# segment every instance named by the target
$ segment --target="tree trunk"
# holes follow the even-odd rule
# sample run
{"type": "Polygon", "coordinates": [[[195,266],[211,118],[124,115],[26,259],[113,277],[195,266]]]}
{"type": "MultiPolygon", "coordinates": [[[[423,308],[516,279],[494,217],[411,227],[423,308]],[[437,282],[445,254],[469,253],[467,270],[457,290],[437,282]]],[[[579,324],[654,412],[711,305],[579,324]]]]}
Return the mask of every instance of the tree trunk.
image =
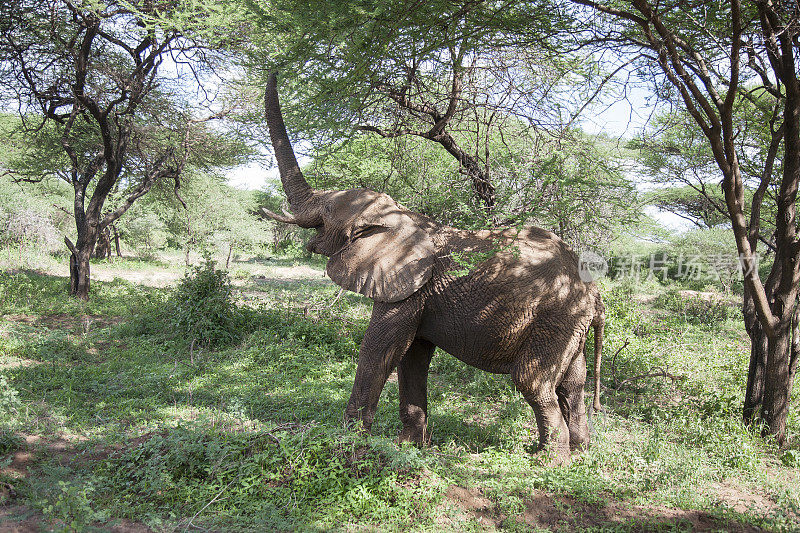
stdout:
{"type": "Polygon", "coordinates": [[[122,257],[121,251],[120,240],[120,236],[115,225],[113,224],[110,226],[113,232],[114,236],[114,241],[115,249],[117,257],[122,257]]]}
{"type": "Polygon", "coordinates": [[[747,383],[743,409],[743,419],[746,424],[752,423],[758,414],[763,399],[764,385],[764,375],[767,363],[768,345],[768,338],[755,316],[755,312],[752,308],[748,311],[745,307],[744,316],[746,329],[751,340],[751,351],[747,379],[747,383]]]}
{"type": "Polygon", "coordinates": [[[75,205],[77,237],[76,244],[72,243],[68,237],[64,238],[65,243],[71,253],[70,260],[70,294],[85,301],[89,301],[90,279],[90,261],[98,239],[98,221],[92,217],[86,217],[83,211],[82,195],[76,194],[75,205]]]}
{"type": "Polygon", "coordinates": [[[111,255],[111,241],[109,228],[107,227],[102,229],[98,235],[97,243],[94,249],[93,258],[98,259],[108,259],[111,255]]]}
{"type": "Polygon", "coordinates": [[[743,311],[745,326],[751,341],[751,351],[743,413],[744,423],[749,424],[757,421],[763,424],[762,432],[763,436],[772,435],[780,446],[785,443],[789,403],[797,361],[797,353],[800,340],[797,336],[797,316],[796,291],[792,284],[784,285],[779,281],[793,270],[793,262],[790,257],[780,252],[775,259],[775,263],[765,284],[765,291],[772,313],[781,320],[774,328],[776,334],[770,339],[758,320],[750,292],[745,288],[743,311]]]}
{"type": "Polygon", "coordinates": [[[780,446],[786,443],[786,427],[788,418],[789,398],[792,385],[789,381],[789,365],[792,340],[791,322],[788,323],[781,323],[774,338],[768,340],[768,349],[763,398],[761,408],[761,418],[765,424],[762,432],[764,436],[772,435],[780,446]]]}
{"type": "Polygon", "coordinates": [[[90,279],[90,261],[91,249],[81,249],[77,246],[72,248],[72,252],[70,256],[70,295],[85,301],[89,301],[90,279]]]}
{"type": "Polygon", "coordinates": [[[233,243],[229,244],[229,251],[227,256],[226,265],[226,270],[230,269],[229,268],[232,253],[233,243]]]}
{"type": "MultiPolygon", "coordinates": [[[[743,418],[746,424],[754,422],[759,415],[763,399],[766,370],[768,355],[768,337],[758,319],[752,294],[749,288],[745,284],[743,298],[743,311],[745,328],[751,340],[751,353],[748,369],[746,390],[743,409],[743,418]]],[[[774,264],[766,281],[764,288],[767,300],[771,308],[775,298],[775,292],[780,275],[780,268],[774,264]]]]}

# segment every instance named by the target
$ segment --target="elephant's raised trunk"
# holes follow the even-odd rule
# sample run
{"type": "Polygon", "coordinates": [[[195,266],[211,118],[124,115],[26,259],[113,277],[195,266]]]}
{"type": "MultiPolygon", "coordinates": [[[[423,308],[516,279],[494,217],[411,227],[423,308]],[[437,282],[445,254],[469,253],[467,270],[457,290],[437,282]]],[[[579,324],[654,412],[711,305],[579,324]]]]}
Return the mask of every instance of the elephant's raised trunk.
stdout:
{"type": "Polygon", "coordinates": [[[283,187],[289,202],[291,211],[300,217],[304,206],[313,195],[313,190],[305,180],[298,164],[290,142],[282,116],[277,91],[277,77],[275,71],[270,75],[265,92],[265,110],[271,141],[277,161],[283,187]]]}

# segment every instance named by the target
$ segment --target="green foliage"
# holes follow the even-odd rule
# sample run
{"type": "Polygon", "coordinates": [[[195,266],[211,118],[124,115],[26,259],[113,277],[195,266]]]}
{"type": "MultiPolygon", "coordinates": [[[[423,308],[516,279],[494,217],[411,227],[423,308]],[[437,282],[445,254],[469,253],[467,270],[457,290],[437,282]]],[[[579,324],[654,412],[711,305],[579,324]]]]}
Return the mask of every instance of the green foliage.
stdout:
{"type": "Polygon", "coordinates": [[[438,221],[464,227],[472,227],[480,217],[480,208],[470,205],[472,193],[469,185],[458,172],[458,163],[440,148],[422,139],[408,137],[386,140],[370,134],[362,134],[355,137],[316,149],[312,162],[305,170],[309,182],[322,189],[343,189],[363,187],[384,192],[401,201],[406,207],[432,217],[438,221]]]}
{"type": "Polygon", "coordinates": [[[63,527],[63,531],[78,532],[78,533],[89,530],[91,525],[96,522],[104,522],[108,517],[108,513],[96,510],[94,505],[95,493],[95,488],[92,483],[85,482],[77,484],[62,480],[58,482],[58,488],[49,500],[43,500],[38,503],[43,515],[49,520],[54,520],[58,525],[63,527]]]}
{"type": "MultiPolygon", "coordinates": [[[[710,228],[728,224],[727,208],[719,183],[721,175],[707,139],[691,115],[682,108],[659,114],[642,137],[629,143],[629,147],[638,150],[638,158],[648,176],[658,187],[646,195],[652,204],[693,221],[702,226],[710,228]]],[[[743,211],[748,220],[755,192],[761,180],[770,145],[773,114],[772,97],[765,91],[747,89],[747,96],[737,97],[734,105],[733,120],[740,133],[735,136],[734,145],[741,167],[743,183],[743,211]]],[[[776,205],[768,199],[760,205],[760,232],[766,239],[774,229],[776,205]]],[[[779,149],[769,181],[776,187],[782,173],[782,151],[779,149]]]]}
{"type": "Polygon", "coordinates": [[[410,207],[462,228],[478,228],[503,220],[536,222],[575,244],[609,240],[609,227],[635,220],[635,189],[622,173],[615,144],[600,136],[595,138],[571,128],[572,120],[566,117],[584,107],[598,74],[590,58],[557,53],[548,38],[571,24],[571,10],[531,3],[513,7],[480,2],[461,7],[448,2],[430,2],[412,7],[383,1],[299,4],[291,1],[276,2],[242,1],[262,31],[248,48],[252,77],[258,79],[273,69],[282,72],[281,95],[290,132],[312,140],[314,165],[310,170],[311,183],[343,188],[365,186],[388,193],[410,207]],[[484,206],[488,199],[475,191],[475,181],[485,178],[496,191],[497,203],[489,218],[484,206]],[[507,31],[518,32],[510,41],[507,31]],[[354,129],[365,133],[353,136],[354,129]]]}
{"type": "MultiPolygon", "coordinates": [[[[521,192],[515,179],[508,184],[507,202],[512,206],[519,205],[517,219],[523,221],[530,219],[537,224],[552,231],[576,248],[588,248],[603,249],[621,233],[637,223],[642,215],[634,184],[625,176],[625,154],[615,145],[614,141],[601,135],[591,136],[580,131],[574,131],[569,138],[551,141],[535,138],[540,154],[526,163],[524,170],[530,177],[521,192]]],[[[519,169],[506,169],[513,177],[519,169]]]]}
{"type": "MultiPolygon", "coordinates": [[[[512,28],[521,32],[530,52],[516,63],[516,85],[529,91],[528,98],[533,99],[547,91],[559,91],[556,80],[569,69],[569,75],[578,77],[583,69],[579,62],[569,64],[558,54],[551,54],[542,44],[542,36],[551,35],[555,27],[566,25],[567,12],[541,4],[526,4],[514,7],[480,3],[462,7],[446,1],[432,1],[409,8],[401,3],[380,0],[300,3],[293,1],[233,0],[236,13],[244,5],[250,20],[262,30],[253,34],[247,48],[254,73],[264,73],[275,68],[292,76],[291,83],[281,86],[286,100],[302,104],[284,108],[292,131],[305,133],[305,138],[318,140],[316,146],[339,141],[343,131],[348,131],[363,117],[370,117],[369,122],[392,129],[400,118],[410,118],[408,125],[425,127],[424,122],[396,112],[396,104],[376,90],[377,83],[399,87],[407,82],[409,64],[422,65],[419,88],[428,102],[438,102],[450,86],[448,50],[457,42],[468,57],[477,57],[492,50],[493,65],[507,59],[513,65],[516,57],[506,58],[504,52],[511,53],[512,43],[504,32],[512,28]]],[[[508,79],[484,68],[480,86],[491,88],[506,84],[508,79]]],[[[495,109],[487,101],[477,114],[495,109]]],[[[477,103],[485,93],[464,98],[477,103]]],[[[469,130],[457,128],[459,135],[470,136],[469,130]]],[[[460,107],[458,115],[472,114],[460,107]]],[[[540,98],[539,107],[546,106],[548,101],[540,98]]]]}
{"type": "MultiPolygon", "coordinates": [[[[195,172],[179,192],[187,205],[186,209],[177,199],[172,187],[159,187],[144,199],[134,213],[137,218],[156,215],[158,220],[153,226],[141,228],[153,235],[154,249],[163,249],[165,244],[169,247],[203,253],[213,253],[216,257],[227,256],[230,246],[235,250],[252,252],[261,249],[268,241],[270,232],[268,226],[256,213],[258,202],[256,193],[252,191],[242,191],[226,185],[220,176],[210,173],[195,172]]],[[[143,246],[129,231],[128,223],[140,224],[129,219],[123,226],[126,240],[134,246],[143,246]]]]}
{"type": "Polygon", "coordinates": [[[780,457],[781,462],[785,465],[789,467],[800,467],[800,450],[796,449],[791,449],[785,451],[780,457]]]}
{"type": "Polygon", "coordinates": [[[681,187],[666,187],[647,192],[645,202],[658,208],[678,215],[706,228],[712,228],[729,223],[728,219],[724,212],[720,212],[716,207],[724,207],[724,198],[721,190],[715,188],[706,191],[710,198],[705,197],[690,186],[681,187]]]}
{"type": "Polygon", "coordinates": [[[234,302],[231,283],[227,272],[215,268],[215,263],[207,256],[203,263],[189,271],[167,299],[167,316],[170,326],[188,345],[196,341],[198,346],[207,347],[219,347],[234,343],[241,339],[242,315],[234,302]]]}
{"type": "Polygon", "coordinates": [[[168,241],[168,235],[165,224],[156,213],[148,212],[137,204],[133,213],[126,217],[121,227],[126,243],[138,252],[139,257],[146,259],[154,259],[157,255],[157,251],[164,249],[168,241]]]}
{"type": "MultiPolygon", "coordinates": [[[[190,88],[188,83],[169,83],[159,69],[166,57],[175,68],[166,77],[184,79],[183,68],[194,75],[194,81],[202,84],[200,72],[211,66],[216,55],[197,40],[181,35],[171,27],[171,15],[182,13],[184,5],[161,6],[108,2],[55,3],[42,11],[39,2],[21,1],[0,4],[0,55],[6,58],[4,70],[15,74],[0,76],[0,102],[3,108],[18,108],[20,118],[18,129],[21,141],[1,165],[22,184],[37,184],[45,179],[62,180],[71,186],[74,200],[69,207],[78,236],[71,239],[79,249],[73,257],[83,265],[72,271],[75,282],[81,279],[77,296],[88,299],[88,259],[95,242],[89,237],[121,217],[135,201],[150,191],[154,183],[169,181],[174,190],[192,174],[187,169],[206,169],[243,163],[251,152],[232,131],[223,133],[209,124],[224,112],[200,118],[214,102],[201,87],[190,88]],[[197,92],[205,92],[206,98],[197,98],[197,92]]],[[[9,232],[24,241],[30,232],[46,230],[45,217],[34,218],[29,211],[5,213],[0,209],[0,223],[8,221],[9,232]]]]}
{"type": "MultiPolygon", "coordinates": [[[[152,259],[169,246],[186,249],[187,243],[195,250],[215,250],[218,255],[226,255],[230,246],[239,251],[258,251],[268,240],[269,228],[254,215],[256,201],[252,192],[238,190],[226,185],[221,178],[208,171],[199,171],[191,164],[182,175],[180,193],[189,207],[185,210],[175,195],[173,182],[157,182],[149,193],[137,201],[115,225],[122,239],[124,255],[131,249],[142,258],[152,259]]],[[[6,245],[7,257],[13,253],[19,256],[15,265],[36,268],[55,260],[42,252],[64,252],[63,234],[74,238],[75,224],[72,218],[74,191],[63,180],[52,176],[58,160],[53,154],[37,152],[37,146],[19,130],[19,119],[0,114],[0,138],[9,149],[0,154],[0,167],[14,169],[11,175],[0,173],[0,245],[6,245]],[[45,177],[40,183],[14,183],[13,179],[19,175],[45,177]],[[21,160],[27,150],[37,157],[38,165],[21,160]]],[[[243,149],[243,153],[223,155],[206,152],[197,155],[203,158],[202,168],[233,164],[249,152],[243,149]]],[[[109,209],[123,201],[136,182],[135,176],[125,175],[126,187],[119,187],[110,193],[106,204],[109,209]]],[[[233,149],[208,138],[209,149],[233,149]]],[[[54,138],[55,150],[61,150],[58,138],[54,138]]],[[[13,259],[0,256],[0,265],[13,259]]]]}
{"type": "MultiPolygon", "coordinates": [[[[680,508],[718,518],[720,530],[743,526],[790,531],[798,527],[792,512],[800,503],[791,453],[779,452],[740,420],[747,357],[740,320],[720,320],[708,325],[669,306],[679,304],[661,284],[602,281],[607,317],[602,379],[605,414],[593,416],[592,447],[563,468],[546,466],[530,453],[538,439],[531,410],[507,376],[485,373],[440,352],[433,358],[429,380],[430,446],[422,449],[396,445],[398,386],[391,378],[379,401],[371,438],[355,435],[340,427],[371,305],[364,297],[346,294],[334,301],[338,289],[317,279],[291,280],[247,280],[242,292],[258,292],[261,303],[241,308],[241,343],[195,353],[194,363],[186,355],[187,338],[175,343],[176,329],[164,311],[173,292],[136,290],[128,284],[97,283],[97,293],[108,314],[134,318],[84,331],[77,322],[52,323],[51,331],[6,317],[0,336],[0,363],[10,365],[3,372],[19,403],[6,448],[12,452],[22,444],[14,434],[80,435],[90,441],[69,448],[73,462],[44,446],[29,450],[36,459],[27,481],[13,483],[21,501],[45,513],[55,528],[111,527],[113,519],[125,518],[163,529],[185,529],[190,525],[216,530],[477,530],[489,519],[524,530],[532,528],[526,509],[537,501],[556,506],[565,531],[598,526],[630,530],[682,528],[668,516],[652,516],[643,510],[680,508]],[[732,514],[717,487],[725,485],[769,499],[775,506],[732,514]],[[447,494],[456,486],[480,492],[481,520],[447,494]],[[623,509],[638,518],[610,523],[608,509],[623,509]]],[[[49,287],[64,279],[22,274],[0,278],[0,287],[20,288],[21,297],[10,300],[2,313],[47,320],[62,295],[49,287]]],[[[789,418],[790,449],[796,448],[798,418],[789,418]]]]}
{"type": "Polygon", "coordinates": [[[420,479],[421,463],[415,450],[387,446],[383,439],[357,437],[334,427],[286,424],[246,433],[211,432],[201,427],[177,427],[163,433],[150,435],[144,440],[112,455],[97,471],[101,483],[107,486],[110,499],[105,504],[120,509],[125,516],[178,513],[188,517],[196,511],[201,521],[223,523],[264,520],[264,527],[283,529],[305,523],[322,526],[347,523],[413,520],[439,496],[431,481],[420,479]],[[138,494],[151,494],[149,499],[138,498],[138,494]]]}
{"type": "Polygon", "coordinates": [[[0,427],[0,459],[5,459],[10,454],[16,451],[24,445],[24,440],[13,431],[5,427],[0,427]]]}
{"type": "MultiPolygon", "coordinates": [[[[721,289],[726,293],[742,294],[742,268],[732,234],[728,228],[697,228],[677,234],[661,234],[654,241],[628,237],[620,239],[611,247],[609,276],[615,279],[630,278],[641,281],[649,280],[661,284],[678,283],[682,288],[703,291],[721,289]]],[[[773,255],[760,255],[758,259],[758,269],[762,274],[770,269],[773,255]]]]}
{"type": "Polygon", "coordinates": [[[730,318],[737,318],[741,314],[736,310],[731,309],[730,304],[725,301],[718,295],[682,295],[676,289],[662,293],[655,301],[653,306],[664,309],[683,317],[687,321],[712,328],[716,328],[719,323],[730,318]]]}
{"type": "MultiPolygon", "coordinates": [[[[63,248],[63,241],[59,233],[67,229],[68,216],[61,209],[68,209],[70,205],[70,191],[68,186],[59,180],[45,179],[38,183],[20,183],[13,180],[19,176],[6,171],[0,173],[0,244],[7,246],[13,244],[25,248],[25,253],[33,255],[41,251],[54,251],[63,248]]],[[[19,118],[0,113],[0,169],[13,168],[15,158],[27,143],[19,130],[20,124],[19,118]]]]}
{"type": "MultiPolygon", "coordinates": [[[[622,172],[624,155],[608,138],[589,136],[578,131],[571,132],[570,138],[554,140],[533,128],[509,120],[503,133],[492,134],[485,139],[491,151],[499,153],[493,160],[493,178],[499,199],[497,216],[507,224],[535,224],[553,231],[574,245],[601,247],[614,239],[618,229],[629,226],[639,219],[639,207],[635,188],[622,172]]],[[[366,135],[360,135],[348,140],[327,145],[315,151],[313,162],[305,170],[308,180],[317,188],[342,189],[364,187],[386,192],[411,209],[430,216],[440,222],[470,229],[480,229],[486,225],[484,208],[475,202],[474,193],[455,161],[439,146],[418,138],[402,137],[388,140],[366,135]]]]}
{"type": "Polygon", "coordinates": [[[153,290],[147,287],[136,285],[119,278],[107,283],[93,282],[93,296],[89,303],[65,296],[69,281],[67,278],[43,274],[31,271],[0,271],[0,314],[35,313],[46,318],[52,316],[65,315],[82,322],[89,315],[99,315],[111,317],[130,316],[135,306],[130,303],[149,302],[154,296],[153,290]]]}
{"type": "Polygon", "coordinates": [[[17,413],[17,409],[21,404],[18,391],[13,388],[9,383],[5,375],[0,374],[0,420],[8,420],[9,417],[17,413]]]}

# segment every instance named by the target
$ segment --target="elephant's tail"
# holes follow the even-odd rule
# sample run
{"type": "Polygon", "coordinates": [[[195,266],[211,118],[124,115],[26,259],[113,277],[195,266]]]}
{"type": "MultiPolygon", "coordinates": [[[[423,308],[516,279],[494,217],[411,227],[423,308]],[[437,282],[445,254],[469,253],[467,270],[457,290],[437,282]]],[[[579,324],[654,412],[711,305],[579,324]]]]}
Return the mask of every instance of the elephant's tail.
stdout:
{"type": "Polygon", "coordinates": [[[594,353],[595,357],[594,372],[594,389],[593,408],[594,412],[598,412],[602,410],[602,406],[600,402],[600,373],[602,357],[602,349],[605,318],[605,309],[603,303],[598,297],[596,305],[596,312],[592,322],[594,330],[594,353]]]}

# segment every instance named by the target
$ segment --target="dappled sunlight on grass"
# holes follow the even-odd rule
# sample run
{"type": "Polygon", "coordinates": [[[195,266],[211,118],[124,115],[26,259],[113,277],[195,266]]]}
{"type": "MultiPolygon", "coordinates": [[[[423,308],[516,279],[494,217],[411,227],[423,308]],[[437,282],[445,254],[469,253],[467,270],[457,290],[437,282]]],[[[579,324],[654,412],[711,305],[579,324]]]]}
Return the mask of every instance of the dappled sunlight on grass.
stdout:
{"type": "MultiPolygon", "coordinates": [[[[473,530],[488,527],[571,530],[595,527],[643,530],[710,526],[739,532],[754,526],[782,531],[798,527],[798,466],[784,466],[776,449],[742,424],[739,416],[748,353],[742,339],[742,325],[732,312],[711,325],[678,311],[680,302],[669,289],[645,302],[633,300],[624,287],[605,286],[608,322],[602,378],[605,413],[593,416],[593,445],[565,466],[552,467],[534,453],[537,437],[532,411],[507,376],[486,374],[438,351],[432,362],[429,384],[431,446],[423,449],[396,445],[398,391],[395,377],[390,378],[381,397],[371,437],[366,438],[343,428],[343,411],[352,386],[358,348],[369,317],[370,301],[315,280],[271,280],[234,284],[233,299],[251,304],[236,319],[241,334],[211,349],[177,334],[165,312],[171,293],[121,281],[95,284],[89,305],[63,298],[65,279],[28,272],[0,275],[0,366],[7,390],[0,395],[2,435],[36,435],[41,444],[27,445],[14,436],[0,439],[12,451],[28,445],[37,457],[25,479],[3,477],[29,506],[41,510],[58,502],[58,518],[88,525],[116,517],[144,521],[157,528],[193,525],[219,529],[393,529],[473,530]],[[73,442],[66,451],[53,451],[56,438],[73,442]]],[[[790,446],[797,447],[797,398],[790,421],[790,446]]]]}

